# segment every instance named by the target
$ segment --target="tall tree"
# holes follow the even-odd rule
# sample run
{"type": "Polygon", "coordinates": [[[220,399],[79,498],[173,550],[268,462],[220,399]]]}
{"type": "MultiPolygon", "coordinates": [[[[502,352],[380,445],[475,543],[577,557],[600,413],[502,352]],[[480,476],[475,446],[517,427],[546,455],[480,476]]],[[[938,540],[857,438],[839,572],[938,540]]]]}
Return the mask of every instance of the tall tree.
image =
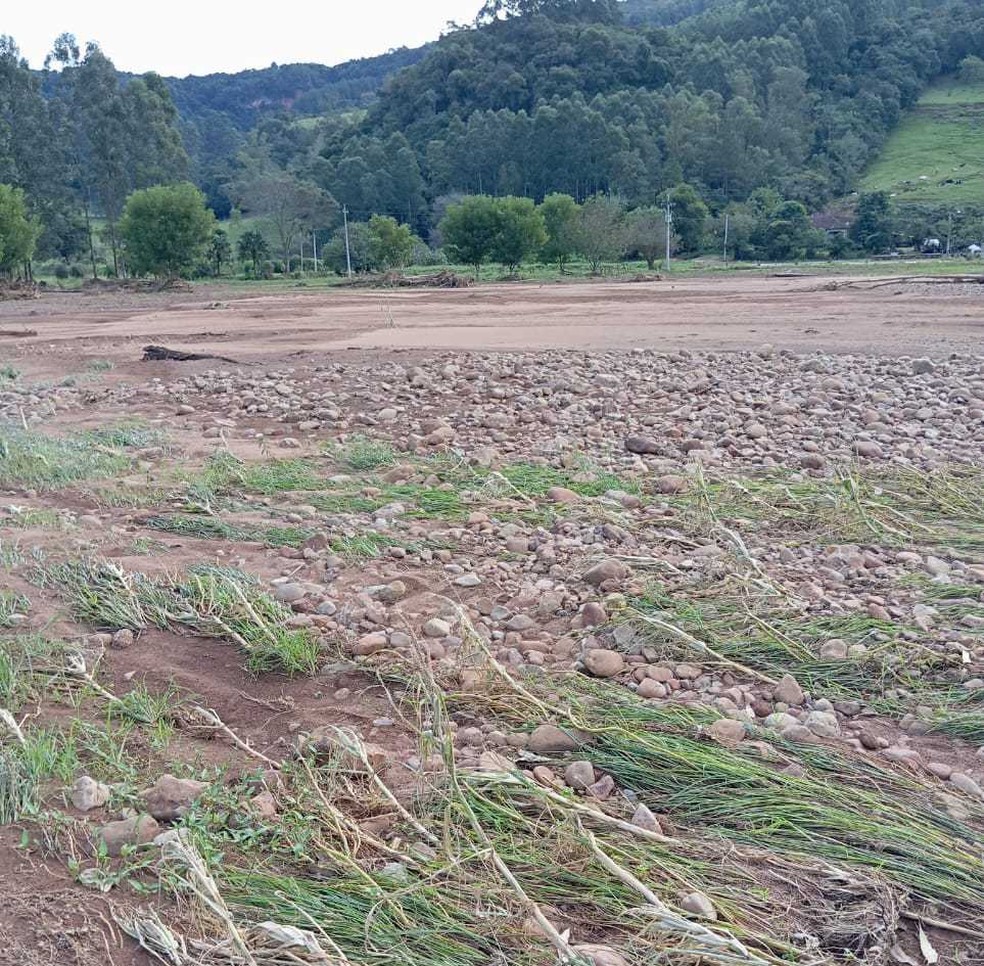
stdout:
{"type": "Polygon", "coordinates": [[[547,262],[556,263],[563,275],[567,263],[577,251],[577,228],[580,208],[571,196],[555,192],[545,198],[539,208],[544,221],[547,238],[540,255],[547,262]]]}
{"type": "MultiPolygon", "coordinates": [[[[637,208],[626,216],[625,231],[625,242],[626,248],[639,254],[646,262],[649,269],[653,271],[658,261],[666,257],[667,236],[665,215],[662,209],[654,207],[637,208]]],[[[671,246],[674,239],[671,235],[671,246]]]]}
{"type": "Polygon", "coordinates": [[[240,261],[244,263],[249,262],[252,268],[253,277],[258,278],[260,274],[260,263],[269,256],[269,247],[265,238],[261,232],[251,228],[242,234],[237,245],[237,255],[240,261]]]}
{"type": "Polygon", "coordinates": [[[292,255],[295,251],[298,239],[317,229],[325,228],[333,223],[337,215],[337,206],[332,196],[312,183],[305,181],[290,173],[267,164],[258,166],[247,173],[237,186],[236,192],[242,211],[265,218],[271,226],[279,242],[284,271],[288,271],[292,255]]]}
{"type": "Polygon", "coordinates": [[[127,132],[129,182],[135,188],[177,183],[188,178],[189,161],[178,124],[178,114],[163,78],[154,73],[147,73],[130,81],[123,90],[123,107],[127,132]]]}
{"type": "Polygon", "coordinates": [[[602,195],[597,195],[584,202],[580,211],[577,230],[577,250],[588,261],[593,274],[597,274],[604,262],[614,261],[623,254],[625,245],[622,207],[618,203],[602,195]]]}
{"type": "Polygon", "coordinates": [[[130,186],[127,151],[128,118],[115,67],[96,45],[90,43],[81,62],[73,68],[72,105],[77,153],[77,171],[86,208],[94,202],[105,219],[112,253],[114,275],[120,272],[118,224],[130,186]]]}
{"type": "Polygon", "coordinates": [[[178,118],[167,87],[159,76],[150,73],[123,86],[112,62],[94,42],[87,45],[83,55],[73,35],[63,34],[58,38],[46,64],[57,63],[62,69],[50,79],[54,93],[53,109],[59,113],[60,143],[64,143],[72,171],[72,180],[82,206],[88,236],[92,271],[96,273],[92,218],[99,215],[104,217],[116,275],[120,270],[118,224],[127,195],[136,188],[176,183],[187,177],[188,161],[178,127],[178,118]]]}
{"type": "Polygon", "coordinates": [[[82,235],[72,196],[69,159],[55,106],[43,96],[40,76],[29,69],[12,38],[0,36],[0,181],[23,189],[30,212],[41,221],[43,228],[38,243],[39,254],[43,257],[71,257],[81,249],[82,235]]]}
{"type": "Polygon", "coordinates": [[[409,226],[399,224],[395,219],[388,216],[373,215],[368,222],[369,242],[369,258],[374,266],[384,271],[405,266],[409,263],[413,250],[414,238],[409,226]]]}
{"type": "Polygon", "coordinates": [[[206,254],[215,277],[221,277],[223,266],[230,260],[232,253],[232,247],[227,232],[223,229],[216,227],[209,242],[206,254]]]}
{"type": "Polygon", "coordinates": [[[852,240],[867,253],[877,253],[886,251],[892,245],[892,204],[890,195],[885,191],[863,193],[858,201],[856,218],[850,232],[852,240]]]}
{"type": "Polygon", "coordinates": [[[205,204],[204,195],[190,183],[169,186],[158,186],[137,190],[127,200],[120,224],[120,235],[125,244],[128,264],[135,274],[153,274],[162,278],[174,278],[190,272],[204,255],[215,234],[215,217],[205,204]]]}
{"type": "Polygon", "coordinates": [[[439,227],[446,248],[453,259],[473,267],[478,279],[481,267],[491,256],[498,226],[498,219],[495,200],[486,195],[464,197],[459,203],[449,205],[439,227]]]}
{"type": "Polygon", "coordinates": [[[538,252],[545,242],[547,237],[543,215],[529,198],[507,197],[495,201],[496,226],[489,257],[499,262],[510,272],[516,272],[525,259],[538,252]]]}
{"type": "Polygon", "coordinates": [[[709,210],[694,187],[688,184],[680,184],[671,193],[673,228],[683,251],[692,253],[700,250],[703,243],[709,210]]]}
{"type": "Polygon", "coordinates": [[[40,223],[30,214],[24,193],[21,189],[0,183],[0,275],[8,277],[26,269],[33,255],[41,229],[40,223]]]}

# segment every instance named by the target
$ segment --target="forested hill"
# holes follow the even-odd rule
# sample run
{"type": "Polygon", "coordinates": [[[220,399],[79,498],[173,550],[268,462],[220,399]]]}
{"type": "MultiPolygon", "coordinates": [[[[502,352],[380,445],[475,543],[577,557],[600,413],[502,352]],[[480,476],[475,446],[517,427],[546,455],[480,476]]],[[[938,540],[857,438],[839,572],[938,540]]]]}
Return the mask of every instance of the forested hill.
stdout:
{"type": "MultiPolygon", "coordinates": [[[[624,6],[607,0],[503,0],[492,5],[498,17],[483,27],[448,34],[416,65],[393,77],[361,126],[328,146],[320,169],[340,199],[359,209],[373,206],[373,199],[344,176],[376,145],[398,135],[413,151],[431,197],[460,191],[541,196],[557,190],[582,198],[598,192],[616,194],[631,205],[681,181],[692,182],[711,203],[744,198],[763,185],[814,207],[851,189],[901,117],[932,78],[954,70],[967,55],[984,53],[984,13],[978,0],[634,0],[624,6]],[[672,27],[628,25],[625,16],[676,23],[672,27]]],[[[406,217],[415,205],[406,198],[392,213],[406,217]]]]}
{"type": "Polygon", "coordinates": [[[283,108],[305,116],[365,106],[372,101],[385,80],[398,70],[416,63],[423,58],[428,50],[426,46],[414,49],[402,48],[379,56],[356,60],[332,67],[315,64],[275,65],[262,69],[165,79],[182,119],[194,121],[210,114],[221,114],[238,129],[244,131],[254,126],[260,113],[283,108]]]}
{"type": "MultiPolygon", "coordinates": [[[[237,207],[247,215],[264,216],[286,192],[319,230],[331,227],[330,213],[345,207],[358,222],[380,213],[408,223],[425,238],[455,198],[472,193],[540,200],[556,192],[580,202],[600,194],[629,209],[651,205],[668,190],[729,216],[735,232],[773,212],[792,212],[798,220],[855,190],[901,120],[932,82],[949,75],[976,76],[984,71],[984,12],[980,0],[487,0],[475,24],[452,30],[424,49],[404,50],[331,68],[303,64],[181,80],[122,76],[95,43],[82,50],[70,34],[56,40],[55,69],[32,73],[11,38],[0,36],[0,182],[22,192],[41,231],[37,254],[71,261],[84,252],[95,270],[95,235],[107,234],[113,272],[119,267],[117,224],[130,191],[189,178],[204,189],[208,203],[221,218],[237,207]]],[[[935,213],[913,235],[934,230],[935,213]]]]}

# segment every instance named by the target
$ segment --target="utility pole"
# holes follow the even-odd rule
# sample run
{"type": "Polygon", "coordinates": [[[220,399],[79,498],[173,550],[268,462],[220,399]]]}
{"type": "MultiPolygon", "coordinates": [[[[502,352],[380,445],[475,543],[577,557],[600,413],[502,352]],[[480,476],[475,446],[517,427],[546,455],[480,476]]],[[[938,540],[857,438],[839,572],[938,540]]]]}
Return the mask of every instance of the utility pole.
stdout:
{"type": "Polygon", "coordinates": [[[727,262],[728,243],[729,235],[730,213],[726,213],[724,232],[724,243],[723,260],[726,265],[727,262]]]}
{"type": "Polygon", "coordinates": [[[671,246],[672,224],[673,218],[671,197],[668,190],[666,200],[665,214],[666,230],[666,253],[665,266],[667,274],[671,272],[671,246]]]}
{"type": "Polygon", "coordinates": [[[346,253],[347,275],[350,279],[353,273],[352,272],[349,234],[347,216],[347,206],[343,206],[343,211],[344,229],[346,253]]]}
{"type": "Polygon", "coordinates": [[[318,264],[317,241],[317,237],[316,232],[312,232],[313,261],[314,265],[314,271],[317,276],[318,273],[318,264]]]}
{"type": "Polygon", "coordinates": [[[303,276],[304,268],[303,243],[303,235],[301,235],[299,239],[299,249],[300,255],[299,272],[303,276]]]}
{"type": "Polygon", "coordinates": [[[946,250],[945,254],[950,257],[951,253],[951,245],[953,221],[953,214],[951,210],[948,214],[948,230],[947,235],[946,250]]]}

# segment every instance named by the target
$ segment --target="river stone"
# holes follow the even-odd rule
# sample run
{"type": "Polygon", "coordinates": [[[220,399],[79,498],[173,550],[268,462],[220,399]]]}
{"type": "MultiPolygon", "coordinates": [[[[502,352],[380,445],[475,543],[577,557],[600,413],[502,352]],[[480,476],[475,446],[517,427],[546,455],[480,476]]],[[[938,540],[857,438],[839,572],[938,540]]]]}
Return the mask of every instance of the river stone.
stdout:
{"type": "Polygon", "coordinates": [[[578,740],[550,723],[537,726],[529,736],[526,746],[530,752],[541,755],[562,754],[575,750],[579,745],[578,740]]]}
{"type": "Polygon", "coordinates": [[[610,678],[616,676],[624,670],[625,664],[624,658],[619,652],[603,649],[593,649],[586,652],[583,659],[584,666],[593,676],[601,678],[610,678]]]}

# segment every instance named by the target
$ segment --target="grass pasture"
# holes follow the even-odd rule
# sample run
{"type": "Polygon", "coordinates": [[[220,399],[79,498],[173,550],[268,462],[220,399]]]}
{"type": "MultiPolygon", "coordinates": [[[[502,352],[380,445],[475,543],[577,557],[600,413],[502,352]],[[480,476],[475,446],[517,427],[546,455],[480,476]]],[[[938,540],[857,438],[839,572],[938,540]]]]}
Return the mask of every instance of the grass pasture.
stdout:
{"type": "Polygon", "coordinates": [[[862,190],[884,190],[893,194],[900,203],[929,203],[939,205],[980,205],[984,196],[984,86],[969,86],[954,82],[945,82],[933,86],[922,96],[914,109],[907,114],[889,139],[880,156],[863,176],[862,190]]]}

